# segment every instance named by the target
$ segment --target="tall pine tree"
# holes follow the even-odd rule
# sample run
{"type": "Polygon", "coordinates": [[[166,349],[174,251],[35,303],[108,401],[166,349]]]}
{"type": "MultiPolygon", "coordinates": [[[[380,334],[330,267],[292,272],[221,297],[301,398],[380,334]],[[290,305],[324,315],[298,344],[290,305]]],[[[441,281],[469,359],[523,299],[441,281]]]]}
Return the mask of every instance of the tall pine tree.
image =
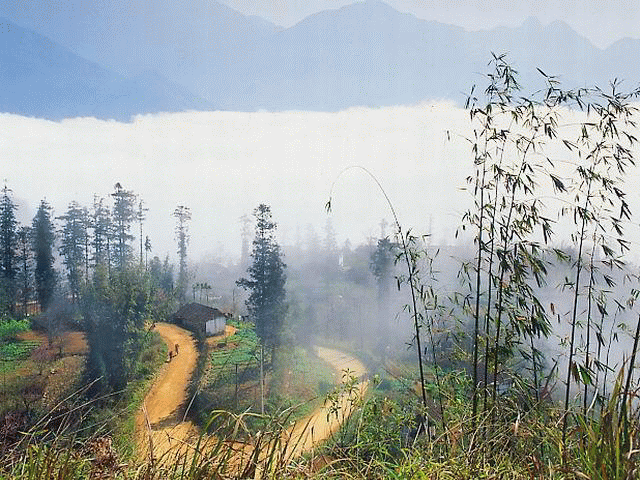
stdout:
{"type": "Polygon", "coordinates": [[[120,183],[116,183],[115,190],[111,195],[114,201],[112,213],[115,247],[115,264],[119,271],[123,271],[127,264],[131,248],[129,243],[134,237],[130,234],[131,226],[136,217],[136,198],[132,191],[124,190],[120,183]]]}
{"type": "Polygon", "coordinates": [[[56,276],[54,268],[54,258],[53,254],[55,239],[55,231],[52,219],[52,207],[44,200],[42,200],[32,223],[32,244],[35,260],[35,268],[34,275],[36,287],[36,295],[42,311],[46,311],[53,298],[56,284],[56,276]]]}
{"type": "Polygon", "coordinates": [[[16,289],[16,275],[17,271],[16,258],[17,244],[18,240],[17,233],[17,221],[15,217],[15,212],[16,208],[11,195],[11,191],[5,183],[0,200],[0,311],[12,313],[15,311],[16,289]]]}
{"type": "Polygon", "coordinates": [[[27,226],[23,226],[18,229],[17,237],[18,239],[18,257],[19,266],[16,279],[18,288],[20,293],[17,300],[21,301],[22,307],[22,315],[28,315],[28,304],[32,297],[33,285],[32,279],[33,263],[33,252],[31,246],[31,228],[27,226]]]}
{"type": "Polygon", "coordinates": [[[63,262],[67,271],[67,277],[72,297],[75,301],[78,299],[83,281],[88,281],[85,277],[87,274],[86,268],[88,243],[88,215],[86,209],[82,208],[77,202],[73,201],[69,205],[66,214],[58,218],[64,222],[61,232],[60,253],[64,258],[63,262]]]}
{"type": "Polygon", "coordinates": [[[272,348],[272,357],[280,343],[283,323],[286,311],[285,301],[286,297],[285,286],[286,280],[285,267],[280,248],[275,237],[276,224],[272,219],[270,207],[261,203],[253,212],[256,219],[255,234],[251,256],[253,260],[247,271],[250,277],[238,280],[237,284],[251,293],[246,303],[251,317],[255,323],[256,333],[265,347],[272,348]]]}
{"type": "Polygon", "coordinates": [[[177,290],[178,299],[181,304],[185,302],[188,279],[187,270],[187,245],[189,240],[188,227],[188,222],[191,218],[191,213],[188,207],[180,205],[174,210],[174,216],[177,220],[176,229],[176,239],[178,243],[179,269],[178,273],[177,290]]]}

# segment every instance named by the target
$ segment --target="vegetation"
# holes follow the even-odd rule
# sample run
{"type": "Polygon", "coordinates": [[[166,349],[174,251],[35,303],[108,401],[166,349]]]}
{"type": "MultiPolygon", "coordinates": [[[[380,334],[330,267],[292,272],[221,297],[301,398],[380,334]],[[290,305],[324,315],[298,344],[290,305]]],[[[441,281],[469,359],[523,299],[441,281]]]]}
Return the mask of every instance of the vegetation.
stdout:
{"type": "MultiPolygon", "coordinates": [[[[470,244],[442,258],[401,224],[388,197],[395,230],[366,246],[338,248],[330,222],[323,243],[310,231],[306,252],[292,247],[288,254],[289,294],[284,293],[287,277],[269,206],[262,204],[255,210],[256,228],[248,275],[236,283],[249,293],[246,304],[252,325],[239,323],[236,335],[209,346],[194,387],[193,405],[211,437],[202,435],[198,454],[178,453],[168,459],[123,467],[109,447],[103,457],[54,442],[13,451],[3,470],[14,478],[40,478],[53,472],[61,478],[81,478],[106,472],[126,478],[489,478],[638,478],[640,429],[636,364],[640,342],[639,274],[626,260],[631,245],[624,232],[632,217],[626,194],[625,174],[635,161],[637,109],[633,103],[640,91],[621,92],[616,82],[608,89],[563,90],[556,78],[541,72],[544,88],[531,95],[521,93],[517,73],[502,56],[494,56],[485,91],[469,95],[471,171],[467,183],[472,205],[464,215],[458,235],[470,244]],[[328,414],[345,422],[331,441],[299,458],[290,458],[296,441],[285,434],[300,398],[312,394],[295,389],[305,383],[327,391],[328,414]],[[335,391],[309,350],[316,337],[360,353],[372,376],[369,394],[360,396],[359,380],[345,370],[342,385],[335,391]],[[400,301],[407,305],[405,318],[395,323],[387,304],[400,301]],[[249,444],[243,456],[222,439],[232,434],[249,444]],[[361,317],[375,316],[377,332],[364,335],[361,317]],[[271,369],[265,382],[263,346],[271,348],[271,369]],[[450,274],[454,256],[462,261],[456,276],[450,274]],[[398,292],[387,288],[395,275],[398,292]],[[411,337],[410,350],[401,347],[411,337]]],[[[159,312],[167,312],[172,294],[172,266],[156,257],[139,268],[130,265],[128,224],[134,219],[125,206],[132,196],[118,185],[116,191],[111,229],[94,226],[94,242],[84,240],[85,262],[87,245],[94,245],[93,270],[68,278],[70,292],[76,279],[89,348],[87,375],[97,391],[111,395],[144,383],[159,361],[161,348],[146,336],[145,324],[159,312]]],[[[181,277],[186,253],[185,210],[177,216],[181,277]]],[[[9,341],[0,350],[18,362],[29,348],[9,341]]],[[[92,218],[110,217],[98,201],[92,218]]],[[[6,323],[6,339],[22,326],[6,323]]],[[[201,294],[208,282],[196,282],[201,294]]],[[[379,180],[369,174],[386,197],[379,180]]]]}
{"type": "Polygon", "coordinates": [[[188,222],[191,218],[191,213],[189,208],[181,205],[175,209],[173,214],[177,221],[176,228],[176,236],[178,244],[179,267],[177,285],[178,283],[178,297],[180,302],[183,303],[186,301],[186,293],[188,281],[187,270],[187,246],[189,238],[188,231],[188,222]]]}

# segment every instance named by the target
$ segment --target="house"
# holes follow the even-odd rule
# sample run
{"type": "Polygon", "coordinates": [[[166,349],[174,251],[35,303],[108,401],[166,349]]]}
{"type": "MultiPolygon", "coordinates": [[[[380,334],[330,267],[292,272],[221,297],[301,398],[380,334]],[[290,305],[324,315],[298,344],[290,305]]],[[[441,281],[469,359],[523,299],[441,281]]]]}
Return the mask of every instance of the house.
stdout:
{"type": "Polygon", "coordinates": [[[180,308],[173,316],[173,322],[196,333],[203,334],[207,336],[212,336],[220,334],[224,332],[226,325],[226,320],[231,316],[215,308],[197,303],[188,303],[180,308]]]}

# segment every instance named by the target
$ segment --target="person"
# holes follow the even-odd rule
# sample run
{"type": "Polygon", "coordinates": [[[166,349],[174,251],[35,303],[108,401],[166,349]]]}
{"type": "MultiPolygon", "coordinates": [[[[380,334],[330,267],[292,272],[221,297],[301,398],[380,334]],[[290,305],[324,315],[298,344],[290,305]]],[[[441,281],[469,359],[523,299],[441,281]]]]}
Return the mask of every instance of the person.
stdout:
{"type": "Polygon", "coordinates": [[[175,354],[177,357],[179,350],[179,345],[177,342],[175,345],[175,354]]]}
{"type": "Polygon", "coordinates": [[[173,357],[173,352],[171,349],[169,352],[169,360],[168,360],[170,363],[173,357]]]}

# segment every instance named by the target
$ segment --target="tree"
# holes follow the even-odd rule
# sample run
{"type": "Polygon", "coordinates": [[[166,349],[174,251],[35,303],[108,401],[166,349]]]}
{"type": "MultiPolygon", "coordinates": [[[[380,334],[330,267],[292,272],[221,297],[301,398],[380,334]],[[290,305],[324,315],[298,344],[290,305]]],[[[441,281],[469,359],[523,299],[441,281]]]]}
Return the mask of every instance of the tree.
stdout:
{"type": "Polygon", "coordinates": [[[167,294],[173,294],[174,280],[174,266],[169,262],[169,258],[168,254],[165,258],[164,263],[160,260],[158,256],[154,256],[149,263],[148,271],[153,283],[161,289],[167,294]]]}
{"type": "Polygon", "coordinates": [[[17,221],[15,217],[15,212],[16,208],[11,195],[11,191],[5,183],[0,200],[0,250],[1,254],[0,265],[0,288],[2,289],[1,306],[2,311],[14,313],[15,307],[15,296],[16,288],[15,281],[17,270],[16,264],[17,236],[17,221]]]}
{"type": "Polygon", "coordinates": [[[91,227],[93,230],[93,237],[92,244],[94,252],[94,261],[96,266],[100,265],[104,266],[109,264],[110,260],[109,256],[110,240],[112,233],[112,226],[111,215],[108,208],[104,204],[104,199],[95,196],[91,218],[91,227]]]}
{"type": "Polygon", "coordinates": [[[145,254],[145,269],[148,269],[148,256],[152,249],[151,241],[149,237],[150,236],[146,236],[144,244],[145,254]]]}
{"type": "Polygon", "coordinates": [[[88,241],[88,213],[77,202],[73,201],[69,205],[66,214],[57,218],[64,222],[61,232],[61,236],[60,253],[64,258],[63,262],[67,270],[67,277],[72,297],[75,301],[78,299],[83,278],[83,269],[85,270],[84,275],[87,275],[86,269],[88,241]]]}
{"type": "Polygon", "coordinates": [[[87,372],[90,380],[100,379],[97,384],[102,392],[118,391],[124,388],[135,373],[138,366],[139,357],[145,343],[145,321],[149,318],[152,304],[152,289],[148,278],[141,268],[128,268],[118,272],[106,283],[90,282],[80,299],[89,349],[87,372]]]}
{"type": "MultiPolygon", "coordinates": [[[[371,253],[370,262],[370,270],[376,279],[378,307],[377,335],[380,340],[378,346],[383,359],[385,358],[387,345],[386,340],[388,336],[387,331],[390,327],[389,316],[390,318],[389,303],[392,275],[392,270],[398,250],[398,245],[390,241],[389,237],[384,237],[379,239],[375,250],[371,253]]],[[[384,235],[384,226],[381,232],[384,235]]]]}
{"type": "MultiPolygon", "coordinates": [[[[140,236],[139,234],[140,246],[140,264],[143,265],[143,259],[144,261],[143,252],[145,246],[144,242],[143,229],[143,225],[146,218],[146,213],[150,209],[144,207],[144,203],[142,199],[140,199],[138,205],[138,209],[136,213],[136,219],[139,224],[139,230],[140,236]]],[[[147,243],[149,240],[147,236],[147,243]]],[[[150,243],[149,246],[150,249],[150,243]]]]}
{"type": "Polygon", "coordinates": [[[34,274],[36,287],[37,298],[43,312],[48,308],[52,300],[56,284],[56,276],[54,268],[54,259],[53,252],[55,240],[55,232],[52,220],[52,207],[44,200],[42,200],[32,223],[32,247],[34,252],[35,262],[35,270],[34,274]]]}
{"type": "Polygon", "coordinates": [[[191,220],[191,213],[189,208],[185,206],[179,205],[175,210],[173,215],[177,219],[176,230],[176,239],[178,243],[179,268],[178,275],[178,287],[177,291],[179,303],[184,303],[185,299],[188,278],[187,277],[187,245],[189,241],[188,226],[188,221],[191,220]]]}
{"type": "Polygon", "coordinates": [[[372,253],[370,267],[372,273],[376,279],[378,286],[378,298],[380,302],[386,302],[388,298],[390,290],[390,284],[392,269],[395,261],[397,246],[390,241],[387,236],[378,240],[376,249],[372,253]]]}
{"type": "Polygon", "coordinates": [[[245,270],[248,266],[249,262],[249,250],[251,230],[250,225],[251,221],[248,215],[245,214],[240,217],[241,229],[241,238],[242,242],[240,264],[241,269],[245,270]]]}
{"type": "Polygon", "coordinates": [[[28,303],[31,297],[32,287],[32,279],[33,257],[31,246],[31,229],[26,226],[22,226],[18,231],[17,235],[18,241],[18,260],[20,264],[19,270],[17,274],[17,283],[20,287],[20,292],[19,299],[22,303],[24,316],[28,314],[28,303]]]}
{"type": "Polygon", "coordinates": [[[286,265],[282,262],[280,247],[277,243],[275,237],[276,224],[272,219],[270,207],[261,203],[253,212],[256,219],[255,235],[251,257],[253,261],[248,270],[249,278],[243,278],[237,281],[237,285],[249,291],[250,295],[246,302],[248,310],[255,324],[256,333],[264,346],[271,347],[272,351],[272,357],[280,343],[282,327],[286,311],[285,301],[286,265]]]}
{"type": "Polygon", "coordinates": [[[125,268],[130,251],[129,243],[134,237],[129,233],[131,228],[132,223],[136,217],[135,202],[136,198],[132,191],[124,190],[120,183],[116,183],[114,193],[111,194],[114,200],[114,204],[112,214],[116,255],[116,266],[121,272],[125,268]]]}

